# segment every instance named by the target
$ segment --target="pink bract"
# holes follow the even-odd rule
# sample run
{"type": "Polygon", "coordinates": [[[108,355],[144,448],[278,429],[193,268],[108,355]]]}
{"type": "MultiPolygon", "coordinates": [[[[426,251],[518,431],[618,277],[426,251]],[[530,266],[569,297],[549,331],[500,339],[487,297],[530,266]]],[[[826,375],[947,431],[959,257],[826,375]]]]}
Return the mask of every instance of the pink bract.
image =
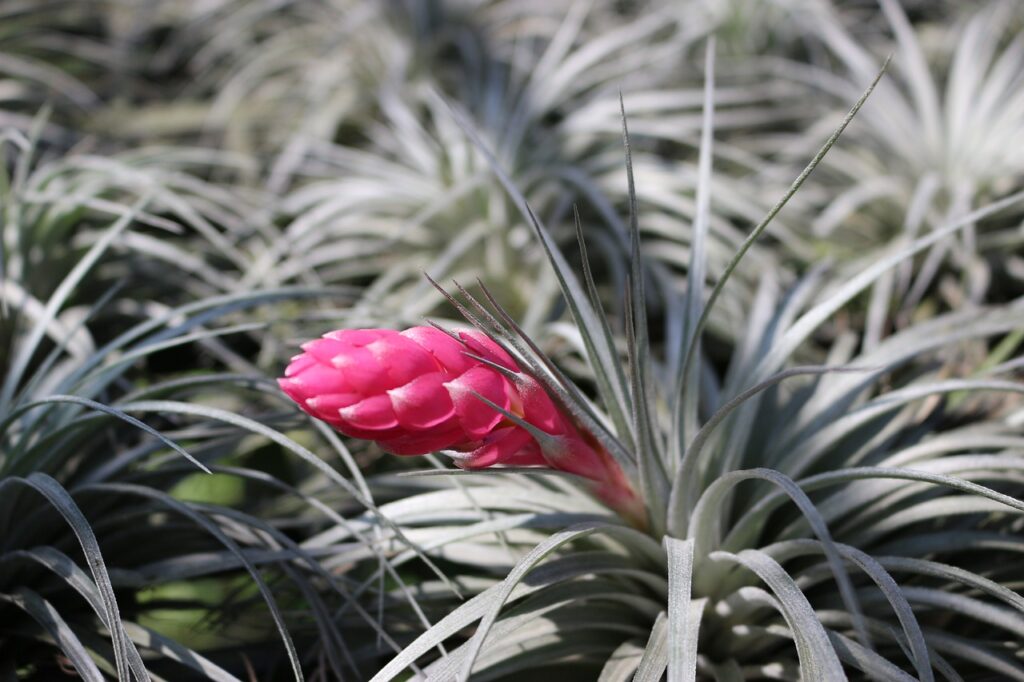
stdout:
{"type": "Polygon", "coordinates": [[[414,455],[469,445],[487,436],[503,420],[503,415],[476,396],[481,396],[507,410],[516,389],[499,371],[470,356],[478,355],[514,371],[518,369],[511,356],[480,332],[461,332],[456,339],[433,327],[416,327],[400,332],[384,329],[338,330],[303,345],[303,353],[293,358],[278,385],[305,411],[349,436],[376,441],[384,449],[395,454],[414,455]]]}
{"type": "Polygon", "coordinates": [[[351,437],[375,441],[386,451],[400,455],[419,455],[441,450],[447,451],[461,468],[476,469],[494,466],[544,466],[589,478],[596,496],[642,525],[643,507],[616,461],[553,400],[539,380],[522,370],[513,358],[499,345],[483,333],[474,330],[450,334],[433,327],[418,326],[400,332],[386,329],[337,330],[302,346],[303,352],[293,358],[278,384],[305,411],[351,437]]]}

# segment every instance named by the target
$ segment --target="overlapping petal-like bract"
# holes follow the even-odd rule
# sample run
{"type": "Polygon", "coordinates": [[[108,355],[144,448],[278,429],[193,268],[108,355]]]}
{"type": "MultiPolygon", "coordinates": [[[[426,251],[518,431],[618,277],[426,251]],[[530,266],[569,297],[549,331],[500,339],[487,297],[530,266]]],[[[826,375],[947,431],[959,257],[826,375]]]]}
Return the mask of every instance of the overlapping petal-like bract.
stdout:
{"type": "Polygon", "coordinates": [[[641,518],[643,507],[621,469],[605,450],[577,426],[534,377],[524,372],[502,347],[477,330],[450,334],[432,327],[414,327],[401,332],[384,329],[337,330],[303,345],[303,353],[293,358],[279,385],[304,411],[352,437],[376,441],[384,450],[401,455],[417,455],[445,449],[462,468],[477,469],[497,465],[545,466],[589,478],[596,495],[631,518],[641,518]]]}
{"type": "Polygon", "coordinates": [[[338,330],[303,345],[303,353],[293,359],[279,385],[302,409],[349,436],[376,441],[384,449],[395,454],[414,455],[480,443],[494,431],[504,416],[481,399],[479,395],[507,411],[515,394],[514,386],[500,371],[470,356],[475,355],[513,371],[519,371],[514,361],[499,346],[478,331],[461,332],[457,339],[433,327],[414,327],[401,332],[385,329],[338,330]]]}

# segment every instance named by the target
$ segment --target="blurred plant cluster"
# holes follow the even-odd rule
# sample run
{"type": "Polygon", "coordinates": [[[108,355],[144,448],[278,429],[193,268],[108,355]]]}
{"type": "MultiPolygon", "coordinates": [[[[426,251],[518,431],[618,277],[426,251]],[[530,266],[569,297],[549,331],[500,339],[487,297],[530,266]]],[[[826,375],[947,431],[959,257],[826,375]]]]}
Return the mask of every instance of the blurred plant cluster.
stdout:
{"type": "Polygon", "coordinates": [[[1003,0],[0,0],[0,682],[20,680],[598,680],[1024,680],[1024,3],[1003,0]],[[643,499],[644,520],[619,518],[573,472],[520,467],[459,470],[445,454],[397,458],[301,413],[275,383],[301,343],[335,329],[429,325],[487,333],[533,375],[593,445],[611,456],[643,499]]]}

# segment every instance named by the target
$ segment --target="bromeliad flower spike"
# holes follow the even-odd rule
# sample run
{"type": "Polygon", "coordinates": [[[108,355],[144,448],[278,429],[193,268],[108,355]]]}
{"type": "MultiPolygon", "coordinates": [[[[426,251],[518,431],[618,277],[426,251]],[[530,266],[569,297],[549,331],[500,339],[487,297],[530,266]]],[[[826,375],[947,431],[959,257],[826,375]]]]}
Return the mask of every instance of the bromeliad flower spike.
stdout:
{"type": "Polygon", "coordinates": [[[497,465],[540,466],[581,475],[598,498],[636,525],[643,525],[644,507],[625,474],[604,448],[555,403],[537,379],[524,372],[506,351],[485,334],[474,330],[451,335],[436,328],[419,326],[399,332],[386,329],[337,330],[301,346],[304,352],[293,358],[278,384],[303,410],[349,436],[376,441],[383,450],[400,455],[420,455],[443,450],[463,469],[477,469],[497,465]]]}

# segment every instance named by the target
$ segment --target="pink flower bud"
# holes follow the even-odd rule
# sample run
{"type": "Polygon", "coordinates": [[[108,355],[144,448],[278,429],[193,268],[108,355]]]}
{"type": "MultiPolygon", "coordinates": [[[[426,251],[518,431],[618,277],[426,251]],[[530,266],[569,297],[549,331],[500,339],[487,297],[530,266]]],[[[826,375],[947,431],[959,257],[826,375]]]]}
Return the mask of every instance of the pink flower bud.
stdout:
{"type": "Polygon", "coordinates": [[[569,472],[588,478],[596,495],[636,523],[643,526],[643,506],[624,473],[603,448],[555,403],[537,379],[523,371],[509,354],[485,334],[475,331],[460,332],[456,338],[432,327],[414,327],[401,332],[384,329],[338,330],[303,345],[303,353],[293,358],[278,384],[303,410],[349,436],[377,442],[386,451],[401,455],[417,455],[445,449],[461,468],[476,469],[497,465],[542,466],[569,472]],[[545,435],[536,439],[523,422],[545,435]]]}
{"type": "Polygon", "coordinates": [[[490,434],[505,417],[478,398],[478,394],[507,410],[516,389],[499,371],[467,355],[467,351],[514,370],[517,365],[500,347],[480,332],[461,332],[460,341],[433,327],[416,327],[400,332],[384,329],[338,330],[303,345],[304,352],[293,359],[278,385],[306,412],[352,437],[376,441],[384,450],[400,455],[414,455],[475,444],[490,434]]]}

